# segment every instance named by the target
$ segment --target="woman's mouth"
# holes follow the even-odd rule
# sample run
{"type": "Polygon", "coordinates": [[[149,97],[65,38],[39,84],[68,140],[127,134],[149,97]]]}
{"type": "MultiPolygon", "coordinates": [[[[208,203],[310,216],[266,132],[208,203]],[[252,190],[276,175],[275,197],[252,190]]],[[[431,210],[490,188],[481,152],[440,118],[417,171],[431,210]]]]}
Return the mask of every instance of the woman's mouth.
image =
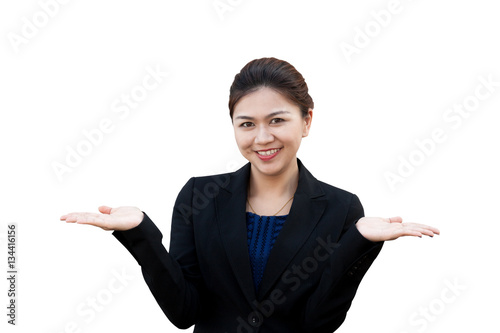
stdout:
{"type": "Polygon", "coordinates": [[[264,150],[256,151],[256,152],[258,156],[261,160],[267,161],[275,157],[281,150],[281,148],[278,148],[274,149],[264,150]]]}

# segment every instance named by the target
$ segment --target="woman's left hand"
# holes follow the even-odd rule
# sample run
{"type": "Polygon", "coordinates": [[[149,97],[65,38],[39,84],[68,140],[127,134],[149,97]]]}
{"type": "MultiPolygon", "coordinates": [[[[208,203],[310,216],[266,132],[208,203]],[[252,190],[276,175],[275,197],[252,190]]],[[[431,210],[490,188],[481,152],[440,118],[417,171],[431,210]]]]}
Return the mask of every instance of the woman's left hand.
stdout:
{"type": "Polygon", "coordinates": [[[402,218],[400,216],[388,218],[374,217],[364,217],[358,220],[356,224],[359,232],[367,239],[374,242],[393,240],[403,236],[414,236],[421,237],[425,235],[432,237],[436,234],[440,234],[440,232],[437,228],[417,223],[402,223],[402,218]]]}

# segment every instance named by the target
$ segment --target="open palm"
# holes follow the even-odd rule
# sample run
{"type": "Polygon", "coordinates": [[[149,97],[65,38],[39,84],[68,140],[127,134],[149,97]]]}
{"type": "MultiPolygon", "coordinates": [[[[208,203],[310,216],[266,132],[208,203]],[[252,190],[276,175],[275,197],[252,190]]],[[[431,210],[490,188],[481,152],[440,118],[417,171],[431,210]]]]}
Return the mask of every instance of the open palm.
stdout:
{"type": "Polygon", "coordinates": [[[403,236],[412,236],[421,237],[425,235],[432,237],[440,232],[437,228],[417,223],[402,223],[402,218],[400,216],[388,218],[372,217],[364,217],[359,220],[356,225],[360,233],[366,238],[374,242],[393,240],[403,236]]]}
{"type": "Polygon", "coordinates": [[[114,208],[107,206],[100,206],[98,209],[101,213],[79,212],[73,212],[61,216],[60,219],[70,223],[87,224],[99,227],[105,230],[120,230],[122,231],[134,228],[142,222],[144,214],[138,207],[126,206],[114,208]]]}

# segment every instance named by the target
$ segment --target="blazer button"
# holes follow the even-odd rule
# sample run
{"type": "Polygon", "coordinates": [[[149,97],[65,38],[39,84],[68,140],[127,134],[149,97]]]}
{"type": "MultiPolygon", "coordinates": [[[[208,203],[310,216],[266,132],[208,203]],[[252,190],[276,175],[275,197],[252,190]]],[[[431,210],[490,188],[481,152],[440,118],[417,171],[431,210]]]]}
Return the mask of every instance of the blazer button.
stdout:
{"type": "Polygon", "coordinates": [[[255,316],[252,316],[251,320],[252,324],[258,325],[260,320],[259,321],[259,317],[254,315],[255,316]]]}

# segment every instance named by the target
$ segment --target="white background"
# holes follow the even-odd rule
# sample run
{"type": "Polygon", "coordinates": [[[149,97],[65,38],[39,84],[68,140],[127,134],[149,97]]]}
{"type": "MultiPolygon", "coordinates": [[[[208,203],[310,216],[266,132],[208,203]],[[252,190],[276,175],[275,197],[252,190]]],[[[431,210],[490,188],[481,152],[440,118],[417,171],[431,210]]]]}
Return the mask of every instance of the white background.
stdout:
{"type": "Polygon", "coordinates": [[[6,324],[7,280],[2,278],[0,294],[2,332],[108,332],[179,332],[162,313],[148,289],[135,260],[110,233],[97,228],[58,221],[62,214],[74,211],[95,211],[99,205],[135,205],[147,212],[163,232],[165,247],[169,244],[170,220],[173,204],[179,190],[190,177],[232,171],[246,163],[235,144],[227,106],[229,87],[236,73],[250,60],[270,55],[291,62],[305,77],[316,106],[310,136],[304,139],[298,156],[316,178],[359,195],[367,216],[402,216],[405,220],[438,226],[443,234],[433,238],[404,238],[387,243],[363,281],[339,333],[371,331],[391,333],[493,331],[498,330],[499,273],[497,267],[499,160],[500,57],[498,8],[496,1],[400,1],[396,12],[381,26],[370,12],[380,13],[390,7],[390,1],[275,1],[253,0],[229,1],[230,10],[218,14],[213,0],[195,1],[69,1],[54,8],[55,1],[36,1],[3,1],[0,6],[1,41],[0,46],[0,139],[1,147],[0,182],[2,267],[6,267],[6,224],[18,223],[18,314],[16,327],[6,324]],[[149,66],[169,73],[125,118],[114,112],[112,104],[141,84],[149,66]],[[87,139],[82,132],[96,129],[104,118],[114,125],[81,161],[59,179],[52,165],[65,162],[69,152],[87,139]],[[473,100],[481,76],[498,84],[457,127],[443,118],[449,108],[473,100]],[[419,154],[421,163],[391,189],[384,175],[389,172],[397,175],[401,162],[419,154]],[[424,156],[414,140],[428,140],[437,127],[447,136],[424,156]],[[360,48],[349,57],[342,52],[342,42],[360,48]],[[86,303],[96,297],[105,303],[95,311],[86,303]],[[122,285],[114,278],[117,272],[129,276],[122,285]],[[52,3],[51,16],[42,12],[44,3],[52,3]],[[368,41],[359,34],[369,28],[368,41]],[[30,31],[27,21],[39,25],[30,31]],[[427,317],[419,314],[429,308],[427,317]]]}

